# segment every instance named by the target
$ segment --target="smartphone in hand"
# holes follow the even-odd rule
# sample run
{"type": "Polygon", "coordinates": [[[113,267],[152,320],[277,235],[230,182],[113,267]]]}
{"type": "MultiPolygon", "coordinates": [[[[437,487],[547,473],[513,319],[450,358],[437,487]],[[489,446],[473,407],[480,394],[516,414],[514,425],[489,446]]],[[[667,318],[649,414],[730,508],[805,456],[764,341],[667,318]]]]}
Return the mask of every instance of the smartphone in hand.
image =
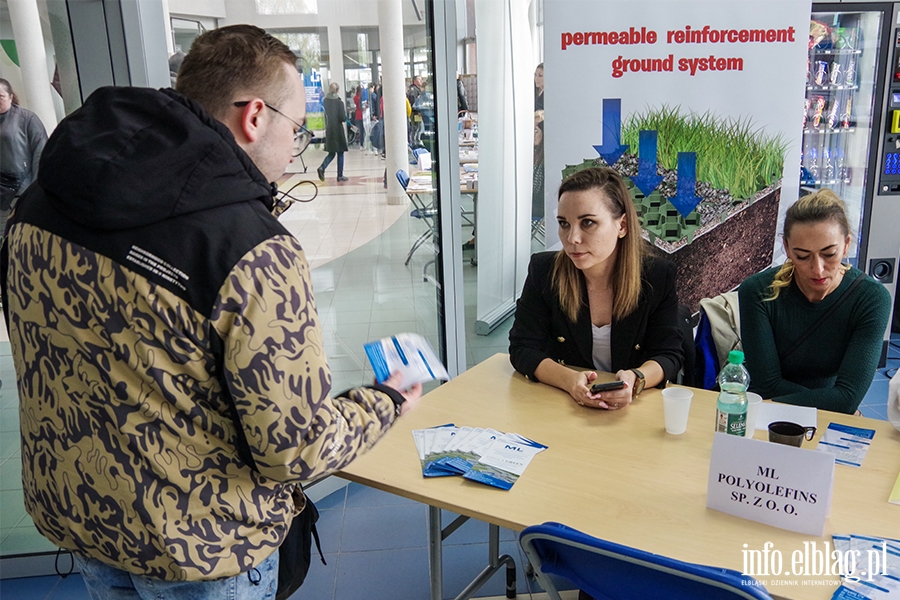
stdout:
{"type": "Polygon", "coordinates": [[[590,389],[591,393],[598,393],[615,390],[621,389],[625,387],[625,381],[613,381],[611,382],[594,384],[590,389]]]}

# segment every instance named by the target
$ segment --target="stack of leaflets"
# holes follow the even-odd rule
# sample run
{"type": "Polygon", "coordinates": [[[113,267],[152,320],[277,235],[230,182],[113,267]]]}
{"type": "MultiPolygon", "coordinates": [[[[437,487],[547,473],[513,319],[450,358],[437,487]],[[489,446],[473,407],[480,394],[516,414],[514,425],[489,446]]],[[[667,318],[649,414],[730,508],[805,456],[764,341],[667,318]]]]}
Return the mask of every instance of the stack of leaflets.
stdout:
{"type": "Polygon", "coordinates": [[[462,476],[467,479],[507,490],[511,488],[535,455],[547,447],[515,433],[505,433],[488,428],[456,427],[453,423],[412,432],[425,477],[462,476]]]}
{"type": "Polygon", "coordinates": [[[396,389],[405,390],[416,384],[437,379],[446,381],[450,379],[449,374],[426,339],[422,335],[411,333],[403,333],[365,344],[364,349],[373,368],[377,382],[382,383],[393,373],[400,371],[402,378],[396,389]]]}
{"type": "Polygon", "coordinates": [[[856,467],[860,467],[875,434],[875,430],[853,427],[831,422],[816,447],[816,451],[829,453],[834,455],[836,464],[841,464],[856,467]]]}
{"type": "Polygon", "coordinates": [[[900,598],[900,541],[892,539],[854,535],[840,535],[836,534],[832,536],[834,548],[833,557],[840,557],[842,583],[832,596],[832,600],[854,600],[900,598]]]}

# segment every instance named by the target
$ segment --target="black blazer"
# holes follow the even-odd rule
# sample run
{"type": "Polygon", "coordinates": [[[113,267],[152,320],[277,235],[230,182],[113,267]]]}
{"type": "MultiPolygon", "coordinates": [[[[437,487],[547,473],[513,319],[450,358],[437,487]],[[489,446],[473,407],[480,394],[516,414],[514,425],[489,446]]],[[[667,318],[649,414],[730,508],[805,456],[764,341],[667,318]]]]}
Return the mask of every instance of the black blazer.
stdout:
{"type": "MultiPolygon", "coordinates": [[[[537,380],[534,373],[539,363],[548,358],[570,366],[593,369],[592,349],[593,341],[589,305],[585,302],[574,324],[563,313],[551,280],[556,252],[543,252],[532,256],[526,281],[516,307],[515,320],[510,332],[510,360],[515,369],[532,380],[537,380]]],[[[641,294],[637,308],[622,321],[612,321],[611,336],[612,371],[639,367],[647,360],[656,360],[664,370],[666,380],[674,379],[682,365],[682,341],[677,319],[678,305],[675,286],[676,267],[669,261],[645,256],[643,265],[641,294]]],[[[586,284],[582,285],[583,298],[587,297],[586,284]]]]}

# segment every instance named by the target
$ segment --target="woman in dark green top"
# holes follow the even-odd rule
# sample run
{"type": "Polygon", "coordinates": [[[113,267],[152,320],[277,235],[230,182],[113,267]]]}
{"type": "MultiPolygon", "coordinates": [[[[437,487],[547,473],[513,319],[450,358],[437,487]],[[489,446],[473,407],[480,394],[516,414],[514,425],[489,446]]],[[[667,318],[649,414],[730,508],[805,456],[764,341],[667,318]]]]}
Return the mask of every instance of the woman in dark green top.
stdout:
{"type": "Polygon", "coordinates": [[[742,342],[751,379],[750,390],[775,401],[853,414],[869,388],[879,359],[891,304],[889,294],[883,286],[844,262],[851,245],[851,234],[843,203],[831,190],[823,189],[798,201],[787,210],[784,228],[784,247],[789,259],[784,264],[749,277],[739,288],[742,342]],[[839,302],[838,306],[824,323],[811,330],[821,316],[839,302]],[[865,278],[852,290],[850,285],[859,277],[865,278]],[[799,345],[794,344],[810,331],[799,345]]]}

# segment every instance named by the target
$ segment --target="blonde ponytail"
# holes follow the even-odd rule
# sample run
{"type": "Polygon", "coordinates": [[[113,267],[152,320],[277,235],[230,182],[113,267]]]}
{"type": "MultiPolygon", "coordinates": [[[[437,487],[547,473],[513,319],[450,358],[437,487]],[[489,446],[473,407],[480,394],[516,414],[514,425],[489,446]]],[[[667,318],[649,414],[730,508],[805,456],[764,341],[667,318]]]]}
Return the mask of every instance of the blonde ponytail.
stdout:
{"type": "Polygon", "coordinates": [[[789,286],[792,281],[794,268],[793,262],[788,258],[776,273],[770,288],[770,296],[765,298],[764,301],[772,301],[778,298],[781,290],[789,286]]]}

